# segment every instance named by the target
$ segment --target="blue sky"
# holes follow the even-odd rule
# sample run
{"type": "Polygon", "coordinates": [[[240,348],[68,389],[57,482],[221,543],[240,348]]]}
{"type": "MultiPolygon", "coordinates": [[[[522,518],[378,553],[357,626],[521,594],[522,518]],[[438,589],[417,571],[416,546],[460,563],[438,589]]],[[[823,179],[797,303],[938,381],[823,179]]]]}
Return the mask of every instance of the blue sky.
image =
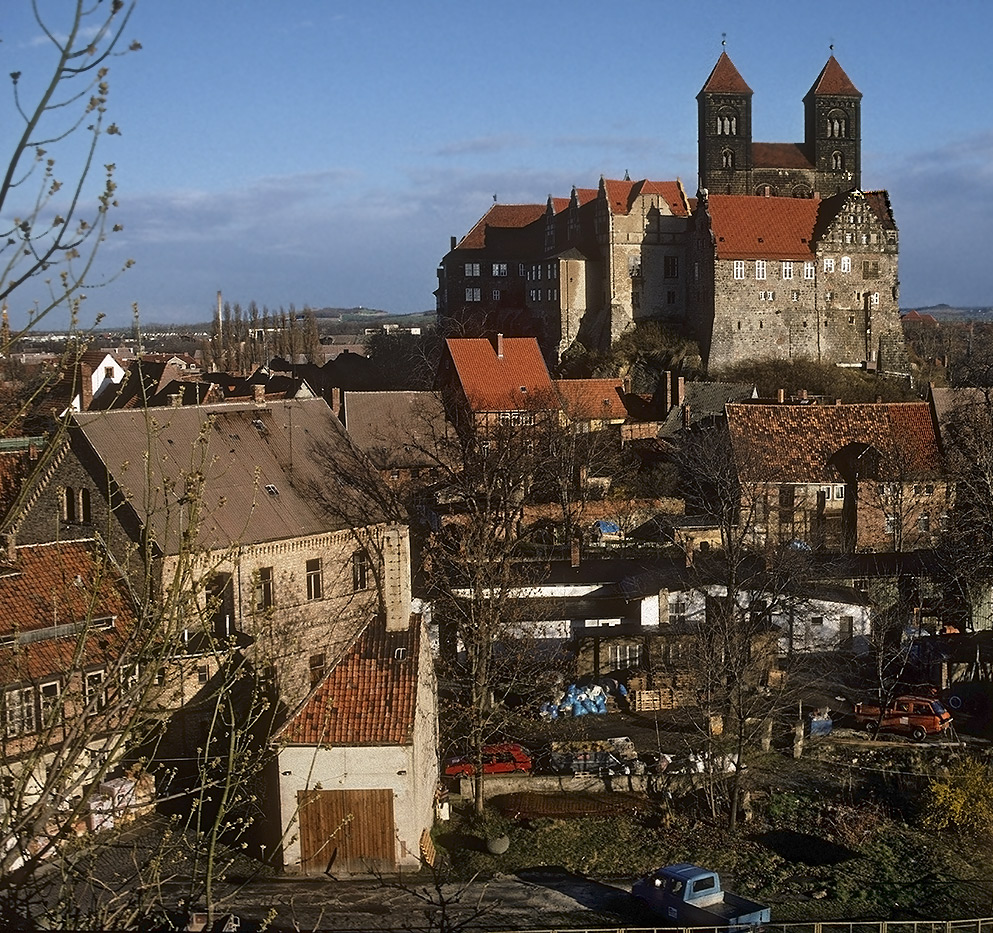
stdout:
{"type": "MultiPolygon", "coordinates": [[[[882,0],[823,4],[743,0],[629,0],[623,4],[577,0],[418,0],[291,0],[140,0],[126,35],[140,40],[144,50],[113,62],[109,111],[123,135],[104,139],[99,160],[117,164],[122,234],[109,241],[99,267],[107,274],[126,256],[137,260],[134,269],[87,301],[88,313],[103,310],[114,324],[128,322],[135,301],[145,321],[207,320],[218,290],[244,304],[378,307],[402,313],[432,308],[436,266],[453,236],[465,233],[493,202],[543,202],[548,194],[567,196],[572,185],[594,187],[600,176],[683,180],[692,192],[696,181],[696,96],[720,53],[722,32],[732,59],[753,90],[754,139],[791,142],[803,138],[801,99],[828,57],[829,45],[863,96],[863,187],[889,189],[901,237],[901,305],[993,305],[993,112],[987,96],[993,84],[993,6],[984,0],[882,0]]],[[[39,73],[46,54],[25,0],[4,0],[0,28],[2,72],[39,73]]],[[[43,8],[65,9],[64,0],[43,0],[43,8]]]]}

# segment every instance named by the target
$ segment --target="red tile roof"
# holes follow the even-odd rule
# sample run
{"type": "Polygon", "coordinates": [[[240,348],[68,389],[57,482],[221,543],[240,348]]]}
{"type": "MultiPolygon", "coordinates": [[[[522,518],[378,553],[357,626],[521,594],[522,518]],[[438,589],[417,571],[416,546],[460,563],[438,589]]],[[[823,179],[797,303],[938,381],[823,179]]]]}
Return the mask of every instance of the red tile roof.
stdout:
{"type": "Polygon", "coordinates": [[[679,181],[653,181],[645,179],[637,181],[604,179],[603,184],[610,210],[615,214],[628,214],[638,196],[655,194],[661,196],[668,205],[673,215],[680,216],[688,216],[689,206],[681,185],[679,181]]]}
{"type": "Polygon", "coordinates": [[[708,201],[718,259],[760,258],[794,260],[810,259],[813,254],[812,242],[821,200],[786,197],[763,197],[732,195],[710,195],[708,201]]]}
{"type": "Polygon", "coordinates": [[[811,87],[807,95],[845,96],[862,97],[862,95],[853,84],[834,56],[832,54],[811,87]]]}
{"type": "Polygon", "coordinates": [[[623,401],[623,381],[619,379],[579,379],[555,380],[554,386],[562,402],[563,411],[572,420],[619,420],[627,418],[627,411],[623,401]]]}
{"type": "Polygon", "coordinates": [[[744,80],[726,53],[723,51],[700,93],[737,93],[752,94],[752,90],[744,80]]]}
{"type": "Polygon", "coordinates": [[[450,338],[445,341],[470,408],[475,412],[502,411],[552,410],[558,407],[558,401],[537,341],[534,337],[502,337],[503,355],[500,359],[493,341],[485,338],[450,338]]]}
{"type": "Polygon", "coordinates": [[[801,143],[770,143],[754,142],[752,146],[753,166],[757,168],[779,168],[814,169],[801,143]]]}
{"type": "Polygon", "coordinates": [[[495,203],[481,218],[457,246],[458,249],[481,249],[486,247],[486,235],[488,228],[522,228],[541,218],[545,214],[546,204],[503,204],[495,203]]]}
{"type": "Polygon", "coordinates": [[[828,461],[848,444],[867,444],[879,451],[879,479],[894,480],[937,475],[941,468],[941,457],[929,406],[922,402],[905,403],[859,404],[826,406],[806,405],[729,404],[726,409],[728,428],[739,478],[752,482],[816,483],[837,481],[841,476],[828,461]]]}
{"type": "Polygon", "coordinates": [[[896,226],[888,193],[885,189],[861,192],[878,218],[884,229],[890,229],[895,230],[896,226]]]}
{"type": "Polygon", "coordinates": [[[278,734],[278,738],[289,744],[331,746],[406,745],[412,742],[418,683],[419,629],[415,624],[407,631],[386,633],[384,621],[373,621],[278,734]]]}

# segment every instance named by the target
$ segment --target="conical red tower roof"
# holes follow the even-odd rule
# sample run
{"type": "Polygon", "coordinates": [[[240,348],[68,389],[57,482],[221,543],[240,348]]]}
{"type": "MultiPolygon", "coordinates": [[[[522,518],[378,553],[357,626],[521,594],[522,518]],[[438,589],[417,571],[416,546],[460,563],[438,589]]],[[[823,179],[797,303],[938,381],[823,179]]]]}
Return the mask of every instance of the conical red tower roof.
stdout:
{"type": "Polygon", "coordinates": [[[700,93],[735,93],[752,95],[752,89],[748,86],[727,54],[723,50],[716,64],[700,93]]]}
{"type": "Polygon", "coordinates": [[[818,76],[807,95],[848,96],[861,98],[862,94],[854,85],[836,59],[832,54],[818,76]]]}

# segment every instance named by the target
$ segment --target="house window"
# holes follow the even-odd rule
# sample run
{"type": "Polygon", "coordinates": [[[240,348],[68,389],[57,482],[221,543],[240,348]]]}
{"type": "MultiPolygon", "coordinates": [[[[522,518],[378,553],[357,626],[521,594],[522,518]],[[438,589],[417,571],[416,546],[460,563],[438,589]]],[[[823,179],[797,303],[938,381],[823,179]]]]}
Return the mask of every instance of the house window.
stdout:
{"type": "Polygon", "coordinates": [[[4,708],[7,737],[14,737],[34,732],[36,727],[34,688],[28,687],[5,691],[4,700],[4,708]]]}
{"type": "Polygon", "coordinates": [[[664,278],[669,279],[674,279],[679,277],[679,261],[677,256],[666,256],[664,259],[664,271],[663,269],[664,278]]]}
{"type": "Polygon", "coordinates": [[[368,589],[370,584],[370,572],[371,568],[367,553],[363,549],[353,553],[352,558],[353,591],[359,591],[368,589]]]}
{"type": "Polygon", "coordinates": [[[686,600],[681,599],[675,599],[670,602],[669,615],[669,622],[678,624],[686,622],[687,608],[686,600]]]}
{"type": "Polygon", "coordinates": [[[862,274],[865,279],[877,278],[879,275],[879,260],[863,260],[862,265],[862,274]]]}
{"type": "Polygon", "coordinates": [[[843,650],[851,650],[854,634],[854,616],[846,615],[840,617],[839,632],[839,647],[843,650]]]}
{"type": "Polygon", "coordinates": [[[499,302],[501,298],[501,291],[498,289],[493,289],[491,293],[491,299],[495,302],[499,302]]]}
{"type": "Polygon", "coordinates": [[[931,521],[929,513],[925,512],[920,515],[918,522],[918,525],[921,532],[928,533],[931,531],[931,521]]]}
{"type": "Polygon", "coordinates": [[[870,300],[870,306],[874,308],[879,307],[879,293],[872,293],[870,300]]]}
{"type": "Polygon", "coordinates": [[[55,680],[40,684],[40,698],[42,722],[42,726],[52,726],[61,718],[61,707],[60,703],[61,689],[61,681],[55,680]]]}
{"type": "Polygon", "coordinates": [[[888,535],[892,535],[896,533],[897,529],[897,517],[892,514],[886,514],[884,520],[884,532],[888,535]]]}
{"type": "Polygon", "coordinates": [[[495,277],[503,277],[507,276],[507,263],[492,263],[492,275],[495,277]]]}
{"type": "Polygon", "coordinates": [[[105,366],[104,369],[104,378],[106,379],[113,380],[114,374],[114,366],[105,366]]]}
{"type": "Polygon", "coordinates": [[[743,280],[745,277],[745,262],[741,260],[736,260],[733,264],[733,276],[735,280],[743,280]]]}
{"type": "Polygon", "coordinates": [[[258,570],[256,597],[256,608],[261,611],[264,611],[272,608],[274,604],[274,569],[271,567],[263,567],[258,570]]]}
{"type": "Polygon", "coordinates": [[[771,291],[759,291],[759,300],[764,301],[773,301],[775,298],[775,292],[770,290],[771,291]]]}
{"type": "Polygon", "coordinates": [[[519,263],[519,277],[524,278],[526,277],[526,265],[523,263],[519,263]]]}
{"type": "Polygon", "coordinates": [[[791,261],[785,261],[781,263],[782,280],[792,280],[794,275],[793,262],[791,261]]]}
{"type": "Polygon", "coordinates": [[[610,670],[622,670],[639,666],[641,654],[641,646],[637,644],[611,644],[608,648],[608,662],[610,670]]]}
{"type": "Polygon", "coordinates": [[[851,258],[847,256],[841,257],[841,262],[840,269],[842,273],[851,273],[851,258]]]}
{"type": "Polygon", "coordinates": [[[791,300],[795,302],[799,301],[800,296],[800,292],[797,290],[791,290],[791,300]]]}
{"type": "Polygon", "coordinates": [[[476,302],[481,300],[481,288],[465,288],[465,301],[476,302]]]}
{"type": "Polygon", "coordinates": [[[197,667],[197,678],[199,684],[206,684],[209,679],[209,669],[208,665],[204,664],[197,667]]]}
{"type": "Polygon", "coordinates": [[[323,579],[321,558],[315,558],[306,561],[306,577],[307,599],[310,601],[321,599],[323,594],[323,579]]]}
{"type": "Polygon", "coordinates": [[[84,677],[84,701],[87,708],[91,713],[102,711],[106,705],[105,671],[101,669],[87,672],[84,677]]]}
{"type": "Polygon", "coordinates": [[[323,679],[326,668],[326,654],[323,652],[309,656],[309,663],[310,686],[314,687],[323,679]]]}
{"type": "Polygon", "coordinates": [[[676,292],[673,290],[668,290],[666,294],[666,303],[669,305],[674,305],[676,302],[676,292]]]}
{"type": "Polygon", "coordinates": [[[480,276],[480,263],[465,263],[465,276],[480,276]]]}
{"type": "Polygon", "coordinates": [[[820,486],[819,492],[823,495],[825,501],[831,500],[832,496],[832,488],[830,485],[820,486]]]}
{"type": "Polygon", "coordinates": [[[804,262],[804,279],[809,281],[815,279],[815,263],[807,261],[809,262],[804,262]]]}
{"type": "Polygon", "coordinates": [[[758,280],[764,280],[766,277],[766,260],[755,260],[755,278],[758,280]]]}
{"type": "Polygon", "coordinates": [[[824,261],[824,273],[833,273],[835,270],[835,262],[834,258],[830,257],[825,257],[823,263],[824,261]]]}
{"type": "Polygon", "coordinates": [[[835,485],[834,488],[834,498],[837,500],[843,500],[845,497],[845,487],[842,485],[835,485]]]}

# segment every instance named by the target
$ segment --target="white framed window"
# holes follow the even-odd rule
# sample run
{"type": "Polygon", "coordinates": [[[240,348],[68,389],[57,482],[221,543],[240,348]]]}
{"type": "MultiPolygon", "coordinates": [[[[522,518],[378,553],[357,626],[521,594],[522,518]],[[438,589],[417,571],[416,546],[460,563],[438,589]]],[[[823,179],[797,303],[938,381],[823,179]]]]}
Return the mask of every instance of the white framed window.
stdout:
{"type": "Polygon", "coordinates": [[[526,274],[526,265],[523,263],[519,263],[519,277],[525,278],[526,274]]]}
{"type": "Polygon", "coordinates": [[[357,592],[368,589],[371,584],[372,574],[372,570],[368,555],[365,550],[358,550],[353,553],[351,559],[352,563],[353,591],[357,592]]]}
{"type": "Polygon", "coordinates": [[[27,687],[7,690],[4,695],[4,708],[6,733],[8,737],[15,737],[36,731],[35,702],[34,687],[27,687]]]}
{"type": "Polygon", "coordinates": [[[759,291],[759,301],[770,301],[774,300],[775,296],[775,291],[759,291]]]}
{"type": "Polygon", "coordinates": [[[795,302],[799,301],[800,296],[800,292],[797,290],[791,290],[791,300],[795,302]]]}
{"type": "Polygon", "coordinates": [[[766,280],[766,260],[755,260],[755,276],[756,280],[766,280]]]}
{"type": "Polygon", "coordinates": [[[825,257],[823,263],[823,271],[826,273],[833,273],[835,270],[835,261],[833,257],[825,257]]]}
{"type": "Polygon", "coordinates": [[[608,662],[611,670],[621,670],[639,666],[641,657],[641,646],[637,644],[611,644],[608,648],[608,662]]]}
{"type": "Polygon", "coordinates": [[[323,575],[322,562],[321,558],[307,559],[305,568],[306,576],[306,585],[307,601],[313,601],[323,599],[323,575]]]}
{"type": "Polygon", "coordinates": [[[466,276],[480,276],[480,264],[478,263],[466,263],[464,267],[466,276]]]}
{"type": "Polygon", "coordinates": [[[481,288],[465,288],[465,300],[471,302],[477,302],[481,300],[481,288]]]}
{"type": "Polygon", "coordinates": [[[877,292],[871,294],[870,301],[870,306],[875,308],[879,306],[879,293],[877,292]]]}
{"type": "Polygon", "coordinates": [[[804,264],[804,280],[810,281],[815,279],[815,263],[807,260],[804,264]]]}
{"type": "Polygon", "coordinates": [[[491,299],[495,302],[499,302],[501,298],[501,291],[498,289],[493,289],[491,293],[491,299]]]}
{"type": "Polygon", "coordinates": [[[743,280],[745,277],[745,262],[741,260],[736,260],[733,264],[733,276],[735,280],[743,280]]]}
{"type": "Polygon", "coordinates": [[[851,272],[851,258],[847,256],[841,257],[840,271],[846,274],[851,272]]]}
{"type": "Polygon", "coordinates": [[[492,275],[495,277],[503,277],[507,276],[507,263],[492,263],[492,275]]]}
{"type": "Polygon", "coordinates": [[[98,712],[103,710],[106,705],[105,671],[100,669],[84,673],[84,701],[90,712],[98,712]]]}
{"type": "Polygon", "coordinates": [[[824,497],[825,501],[830,501],[832,497],[832,487],[829,485],[824,485],[820,487],[819,491],[824,497]]]}
{"type": "Polygon", "coordinates": [[[42,721],[42,725],[51,725],[61,717],[61,707],[60,703],[61,691],[61,681],[53,680],[41,684],[39,689],[42,721]]]}
{"type": "Polygon", "coordinates": [[[670,597],[669,618],[669,623],[685,623],[687,614],[687,604],[685,600],[677,597],[670,597]]]}
{"type": "Polygon", "coordinates": [[[781,264],[781,272],[783,280],[792,280],[794,276],[794,265],[792,261],[783,261],[781,264]]]}
{"type": "Polygon", "coordinates": [[[845,485],[834,485],[834,498],[837,500],[843,500],[845,497],[845,485]]]}

